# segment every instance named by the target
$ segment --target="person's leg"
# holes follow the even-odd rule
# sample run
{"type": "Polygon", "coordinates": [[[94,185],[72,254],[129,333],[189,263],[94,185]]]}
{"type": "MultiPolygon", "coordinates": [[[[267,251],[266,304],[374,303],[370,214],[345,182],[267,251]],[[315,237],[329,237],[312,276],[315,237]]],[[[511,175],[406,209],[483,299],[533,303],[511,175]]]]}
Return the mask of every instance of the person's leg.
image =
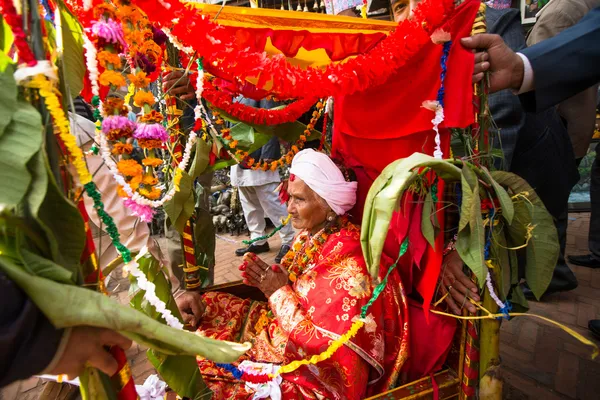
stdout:
{"type": "MultiPolygon", "coordinates": [[[[257,194],[255,187],[239,187],[239,195],[247,225],[250,232],[251,239],[255,239],[264,235],[266,226],[264,218],[266,217],[257,194]]],[[[266,243],[266,239],[261,241],[254,243],[260,245],[266,243]]]]}
{"type": "MultiPolygon", "coordinates": [[[[282,223],[282,220],[286,218],[288,214],[286,205],[281,203],[278,194],[276,190],[280,183],[270,183],[268,184],[255,187],[257,196],[258,196],[261,205],[266,214],[276,227],[282,223]]],[[[279,231],[279,234],[283,245],[291,246],[295,233],[290,223],[288,224],[279,231]]]]}

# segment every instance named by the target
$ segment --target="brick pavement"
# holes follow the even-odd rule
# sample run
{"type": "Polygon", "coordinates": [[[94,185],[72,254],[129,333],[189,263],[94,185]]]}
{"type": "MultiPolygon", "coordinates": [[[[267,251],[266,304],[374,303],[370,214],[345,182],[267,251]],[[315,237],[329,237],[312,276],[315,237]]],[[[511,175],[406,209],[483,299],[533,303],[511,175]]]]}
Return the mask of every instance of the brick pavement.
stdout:
{"type": "MultiPolygon", "coordinates": [[[[596,399],[600,397],[600,360],[591,360],[589,349],[559,329],[535,318],[523,317],[502,325],[501,332],[501,354],[503,366],[504,398],[513,400],[530,399],[596,399]]],[[[600,318],[600,271],[572,266],[579,281],[579,287],[574,291],[549,296],[542,303],[530,302],[530,312],[551,318],[564,324],[590,339],[595,340],[587,331],[587,320],[593,318],[600,318]]],[[[237,266],[240,260],[232,252],[239,245],[230,241],[241,241],[244,237],[232,237],[224,235],[217,239],[217,259],[215,273],[215,283],[223,283],[241,279],[237,266]]],[[[570,214],[567,254],[583,254],[587,252],[587,237],[589,221],[589,213],[570,214]]],[[[11,385],[0,392],[0,400],[36,400],[43,384],[37,377],[11,385]]],[[[155,371],[146,359],[144,349],[135,344],[127,353],[135,380],[139,384],[155,371]]],[[[127,279],[117,278],[107,285],[121,302],[127,302],[127,279]]],[[[277,234],[270,242],[272,250],[264,256],[265,260],[272,262],[279,248],[279,238],[277,234]]],[[[120,271],[116,271],[115,276],[120,277],[120,271]]]]}

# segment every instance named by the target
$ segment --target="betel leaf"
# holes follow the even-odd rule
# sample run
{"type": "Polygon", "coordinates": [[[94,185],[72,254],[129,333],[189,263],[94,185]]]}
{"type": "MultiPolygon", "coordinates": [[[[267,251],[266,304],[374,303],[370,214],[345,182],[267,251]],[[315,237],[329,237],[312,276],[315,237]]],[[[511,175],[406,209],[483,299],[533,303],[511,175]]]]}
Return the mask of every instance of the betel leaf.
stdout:
{"type": "Polygon", "coordinates": [[[416,169],[420,167],[429,167],[439,176],[447,182],[460,181],[461,173],[460,169],[447,161],[437,159],[421,153],[414,153],[409,157],[395,161],[386,167],[372,185],[367,196],[363,216],[363,225],[361,231],[361,244],[363,252],[369,271],[374,278],[378,276],[380,260],[393,212],[397,209],[398,203],[405,191],[417,177],[416,169]]]}
{"type": "MultiPolygon", "coordinates": [[[[13,208],[22,201],[27,191],[32,179],[26,167],[27,162],[40,150],[42,143],[42,128],[40,114],[28,102],[16,101],[17,109],[13,114],[0,139],[0,209],[13,208]]],[[[9,100],[10,92],[10,86],[7,95],[4,90],[0,90],[0,97],[3,103],[9,100]]]]}
{"type": "Polygon", "coordinates": [[[432,221],[432,216],[435,216],[435,210],[432,196],[431,192],[428,192],[425,198],[422,214],[421,229],[423,235],[428,242],[432,247],[435,246],[435,234],[434,227],[432,221]]]}
{"type": "Polygon", "coordinates": [[[513,195],[513,203],[515,212],[512,224],[508,225],[507,234],[508,247],[519,247],[528,242],[525,251],[526,256],[525,275],[526,280],[534,295],[539,299],[543,294],[550,283],[559,253],[558,235],[552,218],[537,195],[525,180],[512,173],[498,171],[494,171],[491,176],[500,184],[509,188],[513,195]],[[532,237],[527,242],[529,233],[532,237]]]}
{"type": "Polygon", "coordinates": [[[461,214],[459,225],[458,238],[456,244],[456,249],[461,258],[476,276],[481,288],[485,284],[486,272],[484,255],[485,235],[485,231],[481,214],[481,207],[479,193],[479,186],[477,178],[474,172],[469,164],[464,164],[462,171],[462,197],[461,214]]]}
{"type": "MultiPolygon", "coordinates": [[[[180,396],[193,399],[198,398],[207,391],[194,356],[179,356],[169,355],[150,349],[147,353],[148,358],[165,382],[180,396]]],[[[166,308],[181,321],[181,317],[172,294],[170,282],[166,277],[158,261],[148,254],[139,259],[139,269],[146,275],[147,279],[155,285],[155,293],[159,299],[165,302],[166,308]]],[[[139,289],[136,279],[130,275],[130,295],[133,294],[130,305],[155,320],[165,322],[160,313],[156,311],[154,307],[144,300],[144,292],[139,289]]]]}
{"type": "Polygon", "coordinates": [[[113,299],[100,293],[77,286],[61,284],[47,279],[31,275],[26,272],[9,257],[0,254],[0,268],[18,285],[57,328],[62,328],[85,325],[114,330],[139,343],[175,355],[198,355],[214,361],[227,363],[235,361],[251,347],[248,343],[241,344],[217,340],[199,336],[189,332],[176,329],[157,322],[140,312],[128,306],[121,305],[113,299]]]}
{"type": "Polygon", "coordinates": [[[195,151],[191,165],[188,172],[192,180],[196,179],[200,175],[205,172],[209,162],[209,153],[211,149],[209,144],[204,141],[205,140],[198,139],[195,145],[195,151]]]}
{"type": "Polygon", "coordinates": [[[506,190],[497,182],[493,179],[489,171],[485,167],[481,167],[484,174],[484,177],[487,183],[492,185],[500,204],[502,217],[506,220],[508,224],[511,224],[514,216],[514,209],[512,201],[506,190]]]}
{"type": "Polygon", "coordinates": [[[164,204],[164,209],[172,225],[176,228],[178,232],[182,233],[185,225],[194,212],[194,206],[195,204],[193,194],[193,180],[187,172],[182,172],[182,176],[179,185],[179,191],[176,191],[172,199],[164,204]]]}

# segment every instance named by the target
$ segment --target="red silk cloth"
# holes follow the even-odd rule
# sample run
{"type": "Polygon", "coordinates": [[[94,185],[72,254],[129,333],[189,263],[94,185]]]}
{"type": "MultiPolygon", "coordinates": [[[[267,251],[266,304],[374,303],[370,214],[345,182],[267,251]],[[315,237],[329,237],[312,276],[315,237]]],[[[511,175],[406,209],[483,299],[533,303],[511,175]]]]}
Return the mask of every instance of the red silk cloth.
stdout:
{"type": "MultiPolygon", "coordinates": [[[[398,159],[407,157],[416,152],[433,155],[435,133],[432,129],[433,112],[422,107],[423,101],[436,99],[440,83],[442,46],[430,42],[420,51],[412,62],[399,69],[387,83],[356,94],[335,99],[333,147],[332,154],[342,160],[356,171],[359,184],[357,203],[352,213],[356,219],[361,219],[365,199],[372,183],[386,166],[398,159]]],[[[473,94],[471,80],[475,56],[460,45],[460,38],[469,36],[480,4],[478,0],[469,0],[458,7],[443,29],[451,34],[452,43],[447,62],[447,72],[444,83],[445,90],[444,105],[445,120],[441,125],[441,146],[444,156],[448,157],[450,133],[446,127],[464,128],[474,123],[473,94]]],[[[435,249],[428,245],[418,269],[408,265],[402,270],[403,277],[410,277],[404,284],[409,288],[413,285],[424,299],[424,308],[427,313],[440,270],[443,239],[440,234],[435,249]]],[[[393,258],[401,241],[393,235],[406,227],[397,227],[398,219],[393,217],[390,227],[391,234],[386,243],[386,253],[393,258]]],[[[439,212],[438,219],[443,222],[443,216],[439,212]]]]}

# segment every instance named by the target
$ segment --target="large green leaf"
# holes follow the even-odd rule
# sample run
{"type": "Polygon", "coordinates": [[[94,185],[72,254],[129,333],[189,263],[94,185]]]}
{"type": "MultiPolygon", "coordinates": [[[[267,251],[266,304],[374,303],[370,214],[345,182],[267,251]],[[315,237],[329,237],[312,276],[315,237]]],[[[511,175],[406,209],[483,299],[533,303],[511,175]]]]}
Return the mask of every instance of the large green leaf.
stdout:
{"type": "Polygon", "coordinates": [[[83,41],[83,30],[78,20],[74,17],[63,3],[59,1],[59,9],[62,24],[63,50],[61,63],[63,83],[73,98],[78,96],[83,88],[86,69],[84,60],[83,41]]]}
{"type": "Polygon", "coordinates": [[[209,144],[203,140],[199,139],[196,143],[194,156],[188,172],[192,180],[196,179],[200,175],[205,172],[209,162],[209,153],[211,149],[209,144]]]}
{"type": "Polygon", "coordinates": [[[176,192],[172,199],[164,204],[164,209],[172,225],[176,228],[178,232],[182,233],[186,223],[192,215],[194,211],[193,180],[187,172],[183,172],[182,177],[179,184],[180,190],[176,192]]]}
{"type": "Polygon", "coordinates": [[[508,225],[508,244],[512,247],[522,246],[527,240],[528,230],[533,229],[531,237],[526,248],[526,258],[525,277],[529,286],[536,297],[541,298],[552,278],[553,273],[559,254],[559,246],[557,232],[552,218],[537,195],[525,180],[512,173],[498,171],[494,171],[491,176],[500,184],[510,189],[514,198],[513,203],[515,212],[512,224],[508,225]]]}
{"type": "Polygon", "coordinates": [[[10,66],[1,70],[0,77],[0,86],[2,89],[0,92],[0,135],[1,137],[10,122],[14,113],[17,109],[17,86],[13,77],[14,67],[10,66]]]}
{"type": "Polygon", "coordinates": [[[404,192],[417,177],[417,172],[412,171],[419,167],[428,167],[435,171],[439,177],[447,182],[458,181],[461,175],[461,170],[448,161],[440,160],[421,153],[414,153],[410,157],[398,160],[388,165],[371,186],[365,204],[361,234],[361,244],[366,262],[372,277],[378,277],[380,259],[385,239],[387,235],[392,215],[398,204],[404,192]]]}
{"type": "MultiPolygon", "coordinates": [[[[157,370],[164,381],[180,396],[194,399],[199,397],[207,391],[206,387],[201,377],[195,357],[191,356],[180,356],[168,355],[152,349],[147,351],[148,358],[157,370]]],[[[158,261],[148,254],[139,260],[139,268],[146,276],[149,281],[154,283],[156,296],[163,301],[174,316],[181,320],[181,316],[173,297],[170,282],[166,277],[158,261]]],[[[165,322],[161,315],[144,298],[144,292],[139,289],[136,279],[130,276],[131,286],[130,285],[131,306],[157,321],[165,322]]]]}
{"type": "Polygon", "coordinates": [[[251,347],[248,343],[240,344],[201,337],[190,332],[175,329],[160,323],[130,307],[121,305],[114,300],[102,294],[80,287],[62,284],[43,278],[30,275],[11,259],[0,254],[0,268],[25,291],[28,296],[57,328],[61,328],[85,325],[105,328],[117,331],[140,344],[174,355],[198,355],[217,362],[229,363],[235,361],[251,347]]]}
{"type": "Polygon", "coordinates": [[[485,284],[486,272],[484,255],[485,235],[485,231],[481,214],[481,204],[479,194],[479,185],[477,177],[469,164],[464,164],[462,171],[462,195],[461,214],[459,224],[458,238],[456,244],[456,249],[461,258],[476,276],[481,287],[485,284]]]}
{"type": "MultiPolygon", "coordinates": [[[[17,110],[12,115],[10,122],[0,137],[0,209],[13,208],[20,203],[26,194],[32,178],[25,165],[42,146],[42,128],[40,115],[28,102],[16,101],[17,110]]],[[[10,84],[8,90],[0,90],[0,98],[3,104],[11,98],[11,88],[10,84]]]]}
{"type": "Polygon", "coordinates": [[[70,284],[74,284],[73,273],[65,268],[45,258],[24,249],[20,249],[20,254],[28,270],[33,272],[37,276],[61,283],[70,284]]]}
{"type": "Polygon", "coordinates": [[[434,227],[432,221],[432,215],[436,216],[435,215],[435,210],[432,196],[431,192],[428,192],[425,198],[424,204],[422,212],[421,230],[423,235],[432,247],[435,246],[435,234],[434,227]]]}
{"type": "Polygon", "coordinates": [[[502,216],[507,222],[509,224],[511,224],[514,216],[514,208],[510,197],[505,189],[493,179],[489,171],[484,167],[481,168],[484,173],[484,177],[487,183],[491,184],[493,188],[500,203],[501,208],[502,216]]]}
{"type": "Polygon", "coordinates": [[[504,231],[502,225],[499,224],[494,226],[492,240],[491,255],[495,268],[501,270],[495,275],[498,280],[498,292],[502,300],[505,300],[509,293],[511,286],[511,280],[512,282],[511,273],[512,271],[510,261],[509,251],[507,248],[507,244],[504,231]]]}

